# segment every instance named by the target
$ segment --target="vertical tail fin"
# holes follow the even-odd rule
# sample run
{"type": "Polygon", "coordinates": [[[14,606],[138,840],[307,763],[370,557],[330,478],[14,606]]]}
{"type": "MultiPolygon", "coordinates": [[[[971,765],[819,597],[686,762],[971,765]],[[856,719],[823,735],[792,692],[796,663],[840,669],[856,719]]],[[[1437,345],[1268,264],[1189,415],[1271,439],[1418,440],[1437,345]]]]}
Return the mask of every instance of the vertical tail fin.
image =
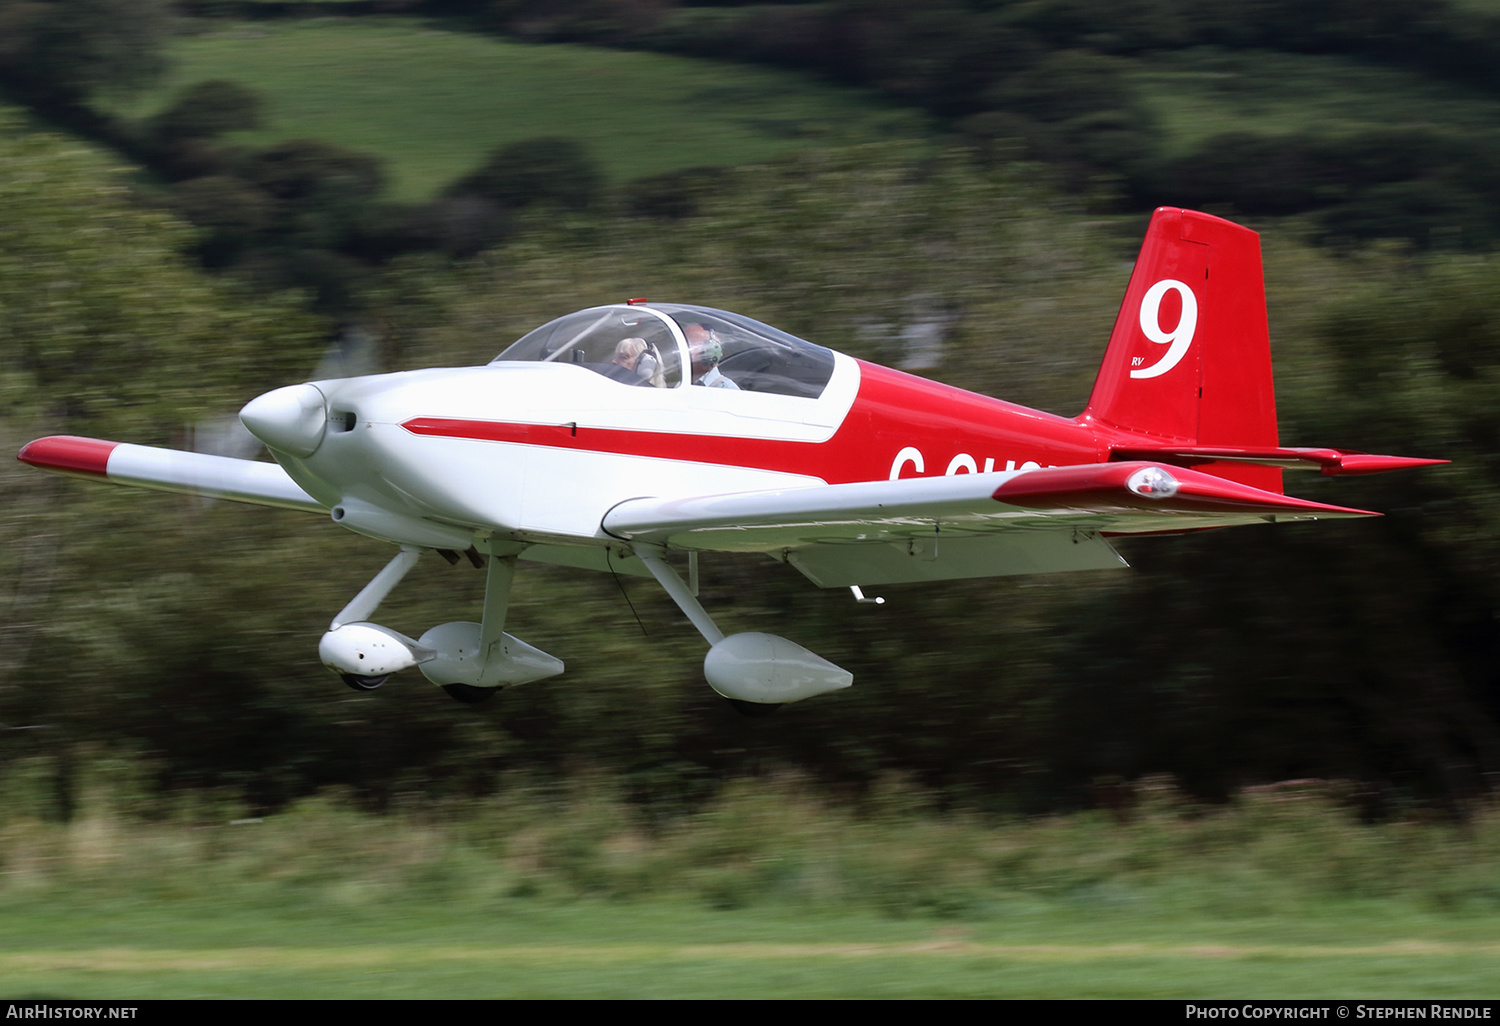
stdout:
{"type": "MultiPolygon", "coordinates": [[[[1277,447],[1278,441],[1259,236],[1251,230],[1203,213],[1163,207],[1154,212],[1090,399],[1080,420],[1090,423],[1104,440],[1124,445],[1277,447]]],[[[1197,469],[1281,493],[1279,469],[1228,463],[1208,463],[1197,469]]]]}

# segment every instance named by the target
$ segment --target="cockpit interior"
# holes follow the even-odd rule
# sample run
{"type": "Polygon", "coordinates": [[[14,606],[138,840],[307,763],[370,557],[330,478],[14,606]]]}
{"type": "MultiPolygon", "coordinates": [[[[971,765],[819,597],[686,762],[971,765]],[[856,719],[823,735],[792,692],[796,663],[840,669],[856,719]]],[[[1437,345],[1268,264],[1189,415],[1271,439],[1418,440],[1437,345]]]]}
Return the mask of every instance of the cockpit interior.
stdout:
{"type": "Polygon", "coordinates": [[[814,398],[821,396],[832,375],[835,363],[833,352],[744,316],[712,308],[684,305],[635,303],[592,308],[561,317],[525,335],[491,362],[563,362],[585,368],[629,387],[675,388],[687,385],[710,385],[729,390],[814,398]]]}

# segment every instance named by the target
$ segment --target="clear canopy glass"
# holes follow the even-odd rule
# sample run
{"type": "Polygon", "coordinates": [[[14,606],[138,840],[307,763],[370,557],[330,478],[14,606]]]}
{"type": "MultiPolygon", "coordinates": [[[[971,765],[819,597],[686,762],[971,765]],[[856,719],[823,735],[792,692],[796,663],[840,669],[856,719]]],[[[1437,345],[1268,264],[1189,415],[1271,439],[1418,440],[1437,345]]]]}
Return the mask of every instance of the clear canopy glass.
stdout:
{"type": "Polygon", "coordinates": [[[739,314],[704,307],[670,304],[634,304],[592,308],[562,317],[530,332],[498,356],[494,362],[565,362],[583,367],[628,386],[675,388],[686,382],[714,386],[731,391],[758,392],[812,398],[821,395],[834,370],[833,352],[739,314]]]}

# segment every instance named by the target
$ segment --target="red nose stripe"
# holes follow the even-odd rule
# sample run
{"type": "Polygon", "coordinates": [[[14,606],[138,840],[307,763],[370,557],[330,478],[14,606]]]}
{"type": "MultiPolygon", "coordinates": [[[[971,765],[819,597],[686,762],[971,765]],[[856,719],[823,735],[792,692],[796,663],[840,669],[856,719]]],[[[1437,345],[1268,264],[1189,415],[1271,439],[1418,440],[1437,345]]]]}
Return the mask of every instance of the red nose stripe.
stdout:
{"type": "Polygon", "coordinates": [[[19,452],[17,458],[22,462],[44,469],[101,476],[106,476],[110,454],[121,443],[105,440],[63,435],[45,437],[28,443],[19,452]]]}

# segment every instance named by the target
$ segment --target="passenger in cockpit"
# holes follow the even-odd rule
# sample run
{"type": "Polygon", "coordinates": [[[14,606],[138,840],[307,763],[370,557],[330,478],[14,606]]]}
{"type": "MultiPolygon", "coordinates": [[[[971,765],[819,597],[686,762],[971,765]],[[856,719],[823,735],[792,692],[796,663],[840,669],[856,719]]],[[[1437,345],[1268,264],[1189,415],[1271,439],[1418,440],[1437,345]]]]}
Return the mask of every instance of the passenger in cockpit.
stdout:
{"type": "Polygon", "coordinates": [[[618,342],[606,373],[611,379],[631,384],[638,384],[637,368],[642,355],[648,346],[644,339],[637,337],[627,337],[618,342]]]}
{"type": "Polygon", "coordinates": [[[660,355],[655,346],[638,337],[629,337],[621,340],[616,346],[607,375],[614,380],[636,385],[648,384],[657,387],[664,387],[660,355]]]}

